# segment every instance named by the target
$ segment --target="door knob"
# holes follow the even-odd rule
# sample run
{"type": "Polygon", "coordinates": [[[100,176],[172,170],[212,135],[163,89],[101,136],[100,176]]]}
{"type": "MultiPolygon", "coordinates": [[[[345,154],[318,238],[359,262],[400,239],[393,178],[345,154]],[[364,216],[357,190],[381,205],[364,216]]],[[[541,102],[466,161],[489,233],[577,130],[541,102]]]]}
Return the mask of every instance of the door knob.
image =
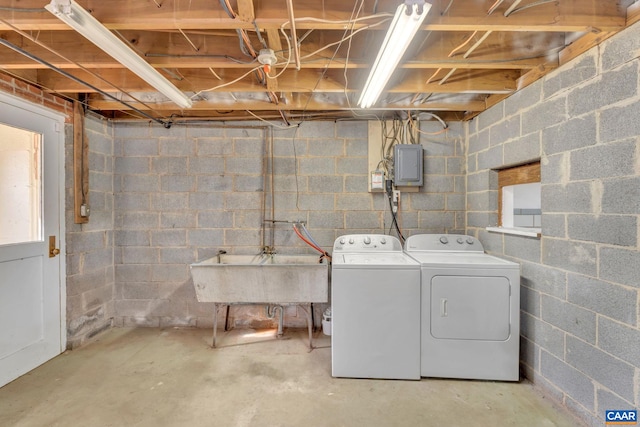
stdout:
{"type": "Polygon", "coordinates": [[[49,236],[49,257],[52,258],[60,254],[60,249],[56,247],[56,236],[49,236]]]}

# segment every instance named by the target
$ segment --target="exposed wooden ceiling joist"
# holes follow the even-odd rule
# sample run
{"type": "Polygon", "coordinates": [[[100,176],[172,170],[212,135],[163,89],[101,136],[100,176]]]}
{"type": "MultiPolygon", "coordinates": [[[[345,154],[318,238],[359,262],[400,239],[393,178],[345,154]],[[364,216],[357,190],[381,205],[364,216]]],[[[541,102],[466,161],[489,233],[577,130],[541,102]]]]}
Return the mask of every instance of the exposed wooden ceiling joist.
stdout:
{"type": "MultiPolygon", "coordinates": [[[[42,8],[47,0],[0,0],[0,38],[119,99],[138,99],[147,104],[139,106],[157,116],[255,118],[249,112],[266,118],[285,110],[293,115],[305,112],[322,117],[349,117],[399,0],[296,0],[291,3],[299,42],[300,71],[294,65],[289,16],[285,1],[259,0],[228,0],[229,9],[214,0],[111,1],[76,0],[186,94],[193,97],[195,107],[183,111],[152,92],[153,88],[46,11],[23,13],[21,9],[42,8]],[[274,51],[279,63],[266,71],[271,78],[266,78],[256,57],[264,42],[274,51]],[[361,6],[358,16],[371,18],[353,20],[354,10],[361,6]]],[[[433,111],[447,117],[470,118],[539,78],[640,19],[640,0],[564,0],[560,1],[520,0],[432,0],[433,8],[377,104],[376,112],[404,110],[433,111]]],[[[89,106],[108,117],[130,117],[130,109],[13,50],[0,46],[0,69],[50,91],[76,98],[89,94],[89,106]]]]}
{"type": "MultiPolygon", "coordinates": [[[[432,1],[434,6],[423,29],[427,31],[467,31],[471,30],[516,31],[585,31],[591,28],[597,28],[603,31],[616,31],[626,26],[626,7],[632,3],[588,0],[554,1],[521,13],[514,13],[506,18],[502,13],[486,14],[492,1],[457,0],[443,17],[439,11],[445,9],[450,0],[432,1]]],[[[164,0],[159,8],[151,1],[110,0],[106,1],[89,0],[80,3],[108,28],[117,30],[134,29],[154,30],[225,29],[242,28],[248,30],[254,30],[253,22],[242,20],[230,19],[214,0],[192,0],[186,3],[175,0],[164,0]]],[[[354,3],[342,0],[325,0],[320,4],[315,0],[297,0],[295,4],[296,26],[299,30],[314,29],[344,29],[344,23],[310,21],[304,18],[322,19],[330,21],[351,20],[354,3]]],[[[265,0],[256,1],[254,5],[255,21],[260,29],[279,28],[289,19],[284,3],[265,0]]],[[[13,14],[6,20],[24,30],[68,30],[66,26],[44,10],[43,13],[13,14]]],[[[43,2],[39,0],[9,1],[16,8],[43,8],[43,2]]],[[[399,1],[380,0],[376,12],[381,13],[393,11],[399,1]]],[[[369,15],[374,14],[374,1],[367,1],[362,13],[369,15]]],[[[356,29],[365,26],[371,22],[360,22],[352,25],[356,29]]],[[[250,1],[242,0],[238,3],[244,8],[250,1]]]]}

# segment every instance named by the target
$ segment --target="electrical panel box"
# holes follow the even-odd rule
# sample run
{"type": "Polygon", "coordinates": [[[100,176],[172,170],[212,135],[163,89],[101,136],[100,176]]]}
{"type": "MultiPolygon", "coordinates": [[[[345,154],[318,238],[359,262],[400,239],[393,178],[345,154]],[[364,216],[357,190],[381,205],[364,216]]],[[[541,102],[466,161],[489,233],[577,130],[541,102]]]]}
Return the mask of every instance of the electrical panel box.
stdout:
{"type": "Polygon", "coordinates": [[[394,146],[394,186],[423,186],[423,147],[419,144],[399,144],[394,146]]]}

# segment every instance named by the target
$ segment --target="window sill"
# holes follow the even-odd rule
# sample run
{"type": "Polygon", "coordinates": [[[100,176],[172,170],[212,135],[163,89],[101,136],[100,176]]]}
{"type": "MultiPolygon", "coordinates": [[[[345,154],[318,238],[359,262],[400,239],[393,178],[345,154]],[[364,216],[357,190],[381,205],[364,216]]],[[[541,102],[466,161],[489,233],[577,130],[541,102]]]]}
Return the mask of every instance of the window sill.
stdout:
{"type": "Polygon", "coordinates": [[[493,232],[504,234],[515,235],[528,237],[541,238],[541,228],[520,228],[516,227],[512,228],[498,227],[486,227],[486,231],[493,232]]]}

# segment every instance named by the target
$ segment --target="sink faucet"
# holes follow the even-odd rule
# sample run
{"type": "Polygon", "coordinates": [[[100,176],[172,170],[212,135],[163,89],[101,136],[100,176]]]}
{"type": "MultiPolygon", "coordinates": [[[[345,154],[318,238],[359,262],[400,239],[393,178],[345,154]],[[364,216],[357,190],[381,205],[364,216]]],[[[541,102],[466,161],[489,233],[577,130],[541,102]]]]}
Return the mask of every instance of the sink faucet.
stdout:
{"type": "Polygon", "coordinates": [[[217,253],[217,260],[219,265],[221,262],[221,255],[225,254],[228,252],[225,250],[219,250],[217,253]]]}

